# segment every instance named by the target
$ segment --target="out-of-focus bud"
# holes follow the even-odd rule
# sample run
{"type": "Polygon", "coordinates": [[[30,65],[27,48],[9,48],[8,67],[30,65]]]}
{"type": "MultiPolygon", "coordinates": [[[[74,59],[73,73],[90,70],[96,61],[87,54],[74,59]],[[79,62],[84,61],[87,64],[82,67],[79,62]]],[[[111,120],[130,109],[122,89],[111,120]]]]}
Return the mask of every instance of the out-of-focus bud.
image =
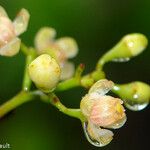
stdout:
{"type": "Polygon", "coordinates": [[[42,52],[45,51],[48,47],[49,49],[49,46],[54,39],[56,35],[56,30],[54,28],[48,27],[44,27],[40,29],[37,33],[35,37],[35,45],[39,53],[40,54],[44,53],[42,52]]]}
{"type": "Polygon", "coordinates": [[[19,14],[16,18],[14,22],[11,21],[8,17],[6,12],[3,7],[0,6],[0,55],[5,56],[13,56],[19,52],[21,40],[17,37],[19,35],[25,31],[27,27],[29,19],[29,14],[27,10],[23,9],[21,10],[19,14]]]}
{"type": "Polygon", "coordinates": [[[98,65],[102,65],[106,63],[106,62],[113,61],[122,62],[127,61],[132,57],[136,56],[143,52],[143,50],[147,47],[148,43],[148,40],[145,35],[144,35],[140,33],[131,33],[133,34],[129,34],[125,36],[121,39],[119,43],[118,43],[109,51],[105,54],[103,55],[98,64],[98,65]]]}
{"type": "Polygon", "coordinates": [[[57,84],[60,79],[60,75],[61,73],[60,68],[55,59],[50,56],[47,54],[43,54],[36,58],[29,66],[29,69],[28,67],[30,77],[32,80],[36,85],[36,86],[44,92],[46,93],[50,92],[55,88],[57,84]]]}
{"type": "Polygon", "coordinates": [[[137,111],[144,109],[148,104],[150,99],[150,86],[147,84],[142,82],[136,81],[134,82],[133,82],[125,84],[116,84],[112,90],[113,92],[119,96],[124,100],[125,104],[128,108],[132,110],[137,111]]]}
{"type": "Polygon", "coordinates": [[[110,143],[113,138],[113,132],[107,129],[101,129],[100,127],[96,126],[92,123],[89,121],[87,124],[87,126],[85,126],[84,130],[87,140],[93,145],[98,147],[102,147],[105,146],[110,143]]]}
{"type": "Polygon", "coordinates": [[[76,42],[73,38],[69,37],[63,37],[57,40],[56,41],[56,46],[57,44],[59,48],[66,54],[67,58],[72,58],[76,56],[78,52],[78,46],[76,42]]]}
{"type": "Polygon", "coordinates": [[[61,76],[61,80],[63,80],[68,79],[72,77],[74,73],[74,64],[68,61],[69,58],[72,58],[76,56],[78,52],[78,46],[76,42],[73,38],[69,37],[64,37],[57,39],[55,39],[56,34],[56,30],[50,27],[42,27],[37,33],[35,37],[35,46],[38,52],[38,54],[44,54],[44,53],[48,54],[56,59],[61,68],[62,72],[61,76]]]}

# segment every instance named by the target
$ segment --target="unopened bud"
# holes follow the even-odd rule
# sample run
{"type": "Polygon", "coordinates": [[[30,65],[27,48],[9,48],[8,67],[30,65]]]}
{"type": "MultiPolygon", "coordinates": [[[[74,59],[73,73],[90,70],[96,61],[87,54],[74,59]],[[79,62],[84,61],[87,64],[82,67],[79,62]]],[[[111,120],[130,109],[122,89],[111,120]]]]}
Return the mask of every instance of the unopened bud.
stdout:
{"type": "Polygon", "coordinates": [[[129,104],[130,105],[134,107],[131,107],[131,110],[141,110],[145,108],[148,105],[141,105],[144,104],[148,104],[150,99],[150,86],[147,84],[142,82],[136,81],[137,82],[133,82],[125,84],[119,84],[121,85],[117,84],[115,85],[112,91],[123,99],[125,103],[129,104]],[[141,106],[145,106],[145,107],[141,107],[141,106]]]}
{"type": "Polygon", "coordinates": [[[130,58],[138,55],[143,52],[143,50],[147,47],[148,43],[148,40],[145,35],[138,33],[131,33],[133,34],[129,34],[123,37],[117,45],[116,45],[102,57],[99,63],[100,64],[102,65],[106,63],[107,62],[112,61],[116,61],[121,62],[129,60],[130,58]]]}
{"type": "Polygon", "coordinates": [[[38,57],[30,64],[28,70],[29,68],[29,74],[32,80],[36,85],[36,86],[44,92],[46,92],[46,93],[51,91],[55,88],[57,84],[60,79],[60,75],[61,73],[60,68],[55,59],[50,56],[47,54],[43,54],[38,57]]]}

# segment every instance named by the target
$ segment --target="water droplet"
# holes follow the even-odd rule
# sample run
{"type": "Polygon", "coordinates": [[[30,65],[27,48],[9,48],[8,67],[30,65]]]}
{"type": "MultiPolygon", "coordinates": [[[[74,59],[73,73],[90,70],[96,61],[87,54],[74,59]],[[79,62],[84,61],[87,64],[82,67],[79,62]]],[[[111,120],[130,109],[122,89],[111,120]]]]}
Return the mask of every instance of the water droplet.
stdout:
{"type": "Polygon", "coordinates": [[[116,123],[108,127],[108,128],[117,129],[122,127],[125,123],[127,119],[126,115],[125,117],[116,123]]]}
{"type": "Polygon", "coordinates": [[[97,130],[97,134],[101,133],[102,138],[101,136],[101,138],[102,142],[100,142],[92,138],[89,134],[87,128],[88,124],[89,123],[85,122],[83,124],[84,133],[87,140],[93,145],[97,147],[102,147],[108,144],[109,144],[112,139],[113,134],[110,130],[104,129],[100,129],[100,127],[98,132],[97,130]]]}
{"type": "Polygon", "coordinates": [[[125,102],[125,106],[129,109],[133,111],[140,111],[147,107],[149,103],[148,102],[140,104],[138,103],[132,103],[132,104],[128,102],[125,102]]]}
{"type": "Polygon", "coordinates": [[[126,57],[128,58],[117,58],[112,60],[112,61],[117,62],[126,62],[130,60],[130,58],[126,57]]]}

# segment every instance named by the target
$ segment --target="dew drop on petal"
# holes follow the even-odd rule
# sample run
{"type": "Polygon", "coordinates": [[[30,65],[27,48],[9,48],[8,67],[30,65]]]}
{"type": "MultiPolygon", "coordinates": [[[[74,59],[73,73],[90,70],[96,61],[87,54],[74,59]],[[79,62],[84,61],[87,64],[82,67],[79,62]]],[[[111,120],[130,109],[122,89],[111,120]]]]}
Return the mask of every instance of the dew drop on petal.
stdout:
{"type": "Polygon", "coordinates": [[[127,108],[133,111],[140,111],[146,108],[147,107],[149,103],[148,102],[140,104],[138,103],[134,103],[136,102],[132,103],[126,102],[124,103],[127,108]]]}
{"type": "Polygon", "coordinates": [[[116,123],[106,128],[117,129],[118,129],[122,127],[125,123],[127,119],[126,115],[125,117],[116,123]]]}
{"type": "Polygon", "coordinates": [[[97,128],[95,129],[97,130],[93,129],[95,130],[97,135],[95,136],[100,136],[101,138],[98,142],[96,139],[92,139],[92,138],[89,134],[87,129],[88,125],[87,121],[86,123],[85,121],[83,124],[84,133],[86,138],[90,143],[91,144],[97,147],[102,147],[110,143],[112,139],[113,134],[110,130],[97,128]]]}

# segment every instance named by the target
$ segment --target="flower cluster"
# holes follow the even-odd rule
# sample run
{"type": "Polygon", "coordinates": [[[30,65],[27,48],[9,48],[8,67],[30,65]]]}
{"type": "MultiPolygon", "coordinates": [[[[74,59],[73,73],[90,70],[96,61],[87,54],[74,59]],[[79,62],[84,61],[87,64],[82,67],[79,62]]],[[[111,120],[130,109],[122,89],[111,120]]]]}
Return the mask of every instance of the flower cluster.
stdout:
{"type": "MultiPolygon", "coordinates": [[[[125,124],[127,118],[126,117],[125,110],[123,106],[123,100],[127,108],[135,111],[144,109],[149,104],[150,96],[150,87],[148,84],[138,81],[125,84],[115,84],[111,81],[106,80],[103,68],[104,64],[111,61],[123,62],[142,53],[147,46],[148,42],[146,36],[140,33],[133,33],[125,36],[111,49],[102,56],[99,60],[96,67],[92,72],[82,76],[83,65],[77,68],[74,76],[72,77],[75,71],[73,63],[68,60],[78,55],[78,46],[75,40],[70,37],[62,37],[58,39],[55,39],[56,35],[55,29],[50,27],[42,27],[37,33],[35,37],[35,48],[29,48],[22,44],[21,49],[27,55],[25,72],[23,82],[23,87],[20,93],[1,106],[0,107],[0,118],[18,106],[34,98],[34,96],[40,96],[40,99],[53,105],[63,113],[81,120],[87,140],[95,146],[100,147],[105,146],[112,141],[114,133],[109,129],[117,129],[121,127],[125,124]],[[82,99],[80,103],[80,109],[71,109],[64,106],[54,92],[66,90],[77,86],[81,86],[85,88],[90,88],[88,93],[82,99]],[[110,90],[121,98],[121,99],[106,95],[110,90]],[[35,91],[30,91],[32,81],[39,90],[35,91]]],[[[26,9],[21,9],[15,19],[11,21],[3,7],[0,6],[0,55],[5,56],[13,56],[19,52],[21,41],[19,35],[26,31],[30,16],[26,9]]]]}
{"type": "Polygon", "coordinates": [[[95,141],[98,143],[97,146],[104,146],[108,144],[112,140],[113,136],[113,132],[107,129],[102,129],[101,127],[105,128],[109,128],[116,129],[122,127],[126,121],[125,109],[124,109],[122,105],[124,103],[120,99],[105,95],[109,90],[113,88],[113,82],[105,79],[97,81],[91,88],[90,87],[89,93],[82,98],[80,105],[81,110],[83,114],[86,118],[87,119],[86,126],[85,128],[84,128],[87,139],[92,143],[94,143],[90,141],[95,141]]]}
{"type": "Polygon", "coordinates": [[[78,52],[78,46],[76,42],[73,38],[69,37],[63,37],[55,40],[56,34],[56,30],[50,27],[42,27],[37,33],[35,39],[35,46],[38,52],[38,54],[41,54],[46,53],[50,55],[56,59],[61,68],[61,80],[64,80],[69,78],[73,75],[74,71],[74,67],[73,63],[72,63],[67,60],[76,56],[78,52]]]}
{"type": "Polygon", "coordinates": [[[27,10],[25,9],[21,9],[17,16],[14,20],[13,22],[10,20],[6,12],[2,6],[0,6],[0,55],[5,56],[13,56],[19,52],[21,40],[17,37],[21,34],[27,29],[29,18],[30,16],[27,10]]]}

